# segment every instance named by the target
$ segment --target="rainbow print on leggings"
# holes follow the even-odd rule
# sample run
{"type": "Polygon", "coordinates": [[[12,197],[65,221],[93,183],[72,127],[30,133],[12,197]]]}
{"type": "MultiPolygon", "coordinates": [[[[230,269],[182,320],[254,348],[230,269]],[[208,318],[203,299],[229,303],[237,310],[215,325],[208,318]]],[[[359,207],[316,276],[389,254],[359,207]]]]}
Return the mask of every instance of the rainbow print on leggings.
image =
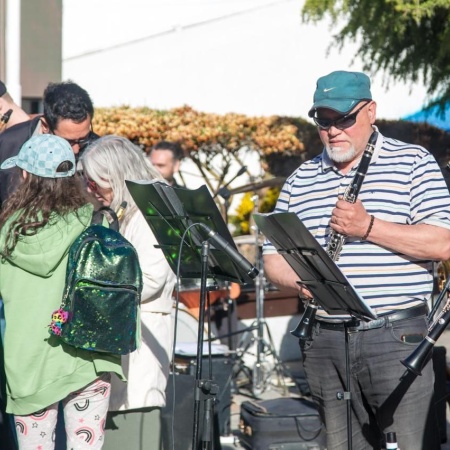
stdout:
{"type": "Polygon", "coordinates": [[[95,437],[95,433],[93,429],[91,428],[81,428],[77,430],[76,429],[75,433],[78,437],[91,445],[93,444],[95,437]]]}
{"type": "Polygon", "coordinates": [[[19,419],[16,419],[15,421],[15,425],[17,433],[26,436],[28,433],[28,431],[26,423],[19,419]]]}
{"type": "Polygon", "coordinates": [[[49,410],[47,409],[43,409],[41,410],[36,412],[31,415],[30,417],[37,421],[46,419],[49,414],[49,410]]]}
{"type": "Polygon", "coordinates": [[[88,409],[90,403],[88,399],[87,399],[83,402],[78,402],[74,405],[77,411],[84,411],[88,409]]]}

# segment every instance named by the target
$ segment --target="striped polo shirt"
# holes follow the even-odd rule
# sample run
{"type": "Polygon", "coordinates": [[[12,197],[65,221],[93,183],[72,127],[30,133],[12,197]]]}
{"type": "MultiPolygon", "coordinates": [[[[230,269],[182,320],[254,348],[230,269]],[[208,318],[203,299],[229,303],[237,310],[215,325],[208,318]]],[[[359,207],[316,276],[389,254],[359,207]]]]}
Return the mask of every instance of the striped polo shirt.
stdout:
{"type": "MultiPolygon", "coordinates": [[[[400,224],[429,224],[450,229],[450,195],[439,167],[433,156],[422,147],[379,135],[372,158],[358,197],[362,202],[367,212],[382,220],[400,224]]],[[[433,286],[432,261],[416,259],[360,239],[349,237],[344,244],[337,264],[362,298],[378,314],[421,304],[430,298],[433,286]]],[[[274,212],[293,212],[298,216],[323,248],[327,248],[331,229],[329,225],[331,214],[339,195],[343,195],[355,174],[358,163],[345,175],[335,168],[324,149],[322,154],[303,164],[288,178],[282,189],[274,212]]],[[[277,252],[267,241],[264,246],[264,254],[277,252]]]]}

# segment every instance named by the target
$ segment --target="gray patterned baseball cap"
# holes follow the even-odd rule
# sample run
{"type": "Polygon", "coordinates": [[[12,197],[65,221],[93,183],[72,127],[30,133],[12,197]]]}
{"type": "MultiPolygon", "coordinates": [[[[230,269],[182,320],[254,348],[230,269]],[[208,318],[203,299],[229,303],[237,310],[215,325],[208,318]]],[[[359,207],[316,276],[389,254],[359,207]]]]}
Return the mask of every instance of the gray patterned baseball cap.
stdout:
{"type": "Polygon", "coordinates": [[[24,143],[17,156],[9,158],[2,163],[0,169],[8,169],[16,166],[30,173],[41,177],[50,178],[56,178],[69,177],[74,175],[76,169],[75,156],[69,143],[64,139],[52,134],[42,134],[34,136],[24,143]],[[71,168],[67,171],[57,173],[57,169],[63,161],[68,161],[72,163],[71,168]]]}

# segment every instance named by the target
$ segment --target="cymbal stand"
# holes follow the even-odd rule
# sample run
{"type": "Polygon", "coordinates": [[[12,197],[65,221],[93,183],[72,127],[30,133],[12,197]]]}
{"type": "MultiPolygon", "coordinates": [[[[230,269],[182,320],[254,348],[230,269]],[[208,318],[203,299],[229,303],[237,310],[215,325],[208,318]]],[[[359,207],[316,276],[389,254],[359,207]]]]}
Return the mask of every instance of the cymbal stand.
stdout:
{"type": "MultiPolygon", "coordinates": [[[[256,320],[248,327],[233,332],[232,328],[230,315],[232,310],[230,300],[227,305],[228,321],[228,333],[216,336],[209,340],[229,339],[229,348],[232,349],[231,342],[231,337],[237,335],[242,335],[236,347],[232,352],[233,354],[232,389],[233,393],[239,389],[238,384],[236,380],[242,373],[248,381],[245,386],[250,385],[253,396],[257,398],[266,390],[271,374],[271,369],[267,358],[272,356],[274,361],[274,370],[276,371],[278,379],[278,385],[283,387],[283,393],[287,395],[287,388],[284,382],[284,375],[287,371],[284,367],[276,351],[268,325],[264,319],[264,303],[265,281],[261,251],[259,247],[259,231],[255,224],[251,227],[255,232],[255,267],[258,269],[259,273],[255,279],[255,288],[256,320]],[[256,341],[256,361],[253,368],[247,366],[244,360],[244,354],[252,354],[251,347],[256,341]],[[263,338],[266,331],[268,342],[263,338]],[[256,339],[253,331],[256,330],[256,339]]],[[[258,194],[251,197],[254,204],[254,212],[258,213],[258,194]]],[[[219,194],[223,197],[223,192],[219,194]]]]}
{"type": "MultiPolygon", "coordinates": [[[[282,363],[275,349],[268,325],[264,318],[265,281],[262,257],[262,249],[259,248],[259,230],[255,223],[254,227],[255,235],[255,265],[259,272],[255,280],[256,310],[256,321],[253,323],[256,330],[256,361],[253,367],[252,376],[252,392],[255,397],[259,397],[266,389],[270,378],[270,367],[267,361],[267,357],[272,355],[275,363],[275,369],[280,383],[286,391],[286,386],[284,382],[282,363]],[[269,342],[264,339],[264,329],[266,332],[269,342]]],[[[258,213],[258,202],[259,198],[256,194],[252,199],[254,203],[254,209],[258,213]]]]}

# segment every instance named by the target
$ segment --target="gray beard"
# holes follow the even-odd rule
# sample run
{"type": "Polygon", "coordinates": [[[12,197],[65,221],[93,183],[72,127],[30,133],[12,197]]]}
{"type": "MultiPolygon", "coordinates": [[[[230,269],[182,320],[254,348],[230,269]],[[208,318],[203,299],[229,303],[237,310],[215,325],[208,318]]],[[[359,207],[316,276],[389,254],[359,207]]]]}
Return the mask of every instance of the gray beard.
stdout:
{"type": "Polygon", "coordinates": [[[353,146],[346,151],[342,152],[340,147],[334,147],[326,146],[326,151],[328,155],[328,156],[333,162],[340,163],[345,163],[351,161],[355,158],[356,154],[356,151],[354,146],[353,146]]]}

